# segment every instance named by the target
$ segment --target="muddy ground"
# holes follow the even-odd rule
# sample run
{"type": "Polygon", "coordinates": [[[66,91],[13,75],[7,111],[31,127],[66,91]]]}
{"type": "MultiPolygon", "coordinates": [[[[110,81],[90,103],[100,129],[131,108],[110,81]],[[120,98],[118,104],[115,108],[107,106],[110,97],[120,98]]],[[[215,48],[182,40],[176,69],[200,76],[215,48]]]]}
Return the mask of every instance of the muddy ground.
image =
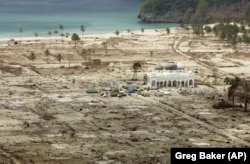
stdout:
{"type": "Polygon", "coordinates": [[[225,77],[234,75],[250,78],[249,46],[241,44],[234,48],[212,36],[208,36],[204,39],[192,35],[182,30],[172,30],[169,35],[161,31],[132,35],[124,34],[118,37],[102,38],[86,37],[76,47],[69,41],[24,41],[16,45],[12,44],[0,46],[0,57],[1,61],[0,70],[0,138],[0,163],[49,163],[53,164],[60,163],[96,163],[100,164],[117,163],[170,163],[170,148],[175,147],[250,147],[250,112],[243,112],[243,108],[212,109],[212,105],[223,99],[227,99],[227,87],[223,81],[225,77]],[[143,75],[147,72],[152,71],[155,65],[169,60],[185,63],[185,69],[195,72],[195,88],[170,88],[160,89],[170,93],[161,97],[154,96],[157,90],[149,91],[150,97],[144,97],[136,93],[123,97],[103,97],[99,94],[104,92],[114,84],[120,89],[130,81],[133,76],[132,64],[138,60],[144,65],[138,73],[138,80],[131,82],[142,90],[148,87],[143,84],[143,75]],[[90,53],[90,61],[81,55],[81,49],[88,48],[95,50],[90,53]],[[95,89],[100,93],[87,94],[86,89],[95,89]],[[101,44],[104,40],[108,43],[107,54],[101,44]],[[100,59],[102,64],[92,63],[93,59],[100,59]],[[57,55],[62,54],[62,61],[58,60],[57,55]],[[32,51],[35,55],[35,59],[31,60],[32,51]],[[48,49],[50,54],[43,53],[48,49]]]}

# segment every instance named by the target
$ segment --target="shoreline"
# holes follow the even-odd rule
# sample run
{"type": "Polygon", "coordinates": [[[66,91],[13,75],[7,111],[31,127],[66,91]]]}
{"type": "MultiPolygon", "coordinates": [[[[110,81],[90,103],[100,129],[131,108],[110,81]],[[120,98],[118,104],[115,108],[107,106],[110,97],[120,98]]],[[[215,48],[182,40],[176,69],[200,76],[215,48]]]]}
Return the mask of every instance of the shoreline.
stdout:
{"type": "MultiPolygon", "coordinates": [[[[164,32],[167,30],[163,29],[145,29],[144,32],[141,32],[141,30],[137,30],[129,32],[129,33],[126,31],[121,31],[119,32],[119,36],[116,36],[115,32],[111,33],[92,34],[78,34],[81,40],[87,39],[89,38],[91,39],[96,38],[107,39],[111,37],[120,37],[138,35],[146,35],[144,36],[150,35],[159,34],[159,32],[164,32]]],[[[11,43],[18,42],[27,43],[35,41],[41,41],[39,42],[46,41],[48,42],[54,40],[61,41],[63,37],[59,36],[37,36],[39,37],[31,36],[23,36],[21,37],[6,37],[0,38],[0,46],[8,45],[9,42],[13,42],[11,43]]],[[[63,39],[65,41],[71,41],[71,34],[69,37],[65,37],[64,35],[63,39]]],[[[180,27],[170,27],[170,31],[172,31],[172,32],[178,29],[180,27]]]]}
{"type": "MultiPolygon", "coordinates": [[[[158,30],[168,28],[174,28],[179,27],[179,24],[174,23],[162,24],[150,24],[138,23],[138,27],[133,27],[133,25],[130,29],[129,25],[126,29],[126,27],[119,28],[112,27],[108,29],[107,28],[103,29],[99,29],[91,28],[87,26],[84,28],[86,28],[84,32],[83,33],[85,35],[100,35],[104,34],[113,33],[117,30],[122,33],[122,32],[126,32],[129,28],[131,32],[140,31],[142,27],[143,28],[146,30],[158,30]]],[[[53,29],[47,31],[43,29],[44,30],[26,30],[24,27],[24,31],[20,34],[20,33],[17,28],[17,31],[1,31],[0,38],[1,41],[1,38],[20,38],[20,35],[23,37],[35,37],[34,35],[36,32],[39,36],[40,37],[50,37],[48,34],[49,31],[53,32],[51,36],[55,36],[54,31],[55,30],[58,30],[58,36],[62,33],[66,34],[67,33],[71,34],[76,33],[80,35],[82,34],[82,32],[77,28],[69,28],[62,30],[55,28],[53,31],[53,29]]]]}

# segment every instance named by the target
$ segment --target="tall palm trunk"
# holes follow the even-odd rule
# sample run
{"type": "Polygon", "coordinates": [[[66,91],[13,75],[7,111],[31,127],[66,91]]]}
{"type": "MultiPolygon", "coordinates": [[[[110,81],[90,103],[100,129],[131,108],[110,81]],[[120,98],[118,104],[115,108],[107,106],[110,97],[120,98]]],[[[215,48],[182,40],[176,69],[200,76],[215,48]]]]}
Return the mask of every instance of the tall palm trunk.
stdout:
{"type": "Polygon", "coordinates": [[[247,110],[248,104],[246,101],[244,104],[244,112],[248,111],[247,110]]]}

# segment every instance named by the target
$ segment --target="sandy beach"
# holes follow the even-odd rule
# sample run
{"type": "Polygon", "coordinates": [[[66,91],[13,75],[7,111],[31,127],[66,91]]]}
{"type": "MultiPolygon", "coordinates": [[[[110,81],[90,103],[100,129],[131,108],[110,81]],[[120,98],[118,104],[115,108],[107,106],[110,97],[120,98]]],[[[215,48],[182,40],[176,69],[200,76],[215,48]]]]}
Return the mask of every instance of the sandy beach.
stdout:
{"type": "Polygon", "coordinates": [[[210,34],[200,37],[180,28],[171,28],[168,35],[165,29],[126,32],[121,32],[118,36],[114,34],[83,35],[79,34],[81,40],[75,45],[71,38],[59,37],[33,37],[1,38],[0,43],[0,78],[1,89],[0,104],[0,161],[8,163],[96,163],[100,164],[111,163],[163,163],[170,160],[170,147],[250,147],[249,137],[250,125],[249,112],[243,112],[243,108],[213,109],[212,105],[223,99],[227,100],[227,87],[224,83],[224,77],[240,76],[250,80],[250,50],[247,45],[241,43],[234,47],[210,34]],[[138,73],[138,80],[131,82],[143,91],[147,86],[143,85],[143,77],[145,73],[153,71],[154,66],[168,61],[182,62],[185,66],[185,70],[195,72],[195,88],[160,88],[170,94],[159,97],[155,95],[160,90],[149,90],[149,97],[144,97],[136,93],[121,98],[115,97],[104,97],[100,95],[111,87],[111,82],[115,82],[117,88],[122,89],[133,76],[133,63],[138,62],[142,63],[142,68],[138,73]],[[95,88],[99,93],[87,94],[86,90],[95,88]],[[88,52],[82,54],[84,48],[88,52]]]}

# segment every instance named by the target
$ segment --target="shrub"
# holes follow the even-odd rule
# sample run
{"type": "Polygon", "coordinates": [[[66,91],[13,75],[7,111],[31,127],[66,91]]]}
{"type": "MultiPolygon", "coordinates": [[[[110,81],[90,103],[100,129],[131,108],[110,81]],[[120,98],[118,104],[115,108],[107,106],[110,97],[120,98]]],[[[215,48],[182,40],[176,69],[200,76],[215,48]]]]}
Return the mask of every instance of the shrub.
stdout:
{"type": "Polygon", "coordinates": [[[47,48],[44,52],[45,55],[48,56],[51,54],[49,50],[47,48]]]}
{"type": "Polygon", "coordinates": [[[94,65],[99,66],[101,65],[101,60],[99,59],[93,59],[93,61],[94,65]]]}
{"type": "Polygon", "coordinates": [[[232,105],[226,101],[222,99],[223,100],[221,100],[218,102],[212,105],[214,106],[211,106],[215,109],[223,109],[227,108],[232,107],[232,105]]]}
{"type": "Polygon", "coordinates": [[[36,59],[36,54],[33,52],[32,51],[28,58],[33,61],[36,59]]]}

